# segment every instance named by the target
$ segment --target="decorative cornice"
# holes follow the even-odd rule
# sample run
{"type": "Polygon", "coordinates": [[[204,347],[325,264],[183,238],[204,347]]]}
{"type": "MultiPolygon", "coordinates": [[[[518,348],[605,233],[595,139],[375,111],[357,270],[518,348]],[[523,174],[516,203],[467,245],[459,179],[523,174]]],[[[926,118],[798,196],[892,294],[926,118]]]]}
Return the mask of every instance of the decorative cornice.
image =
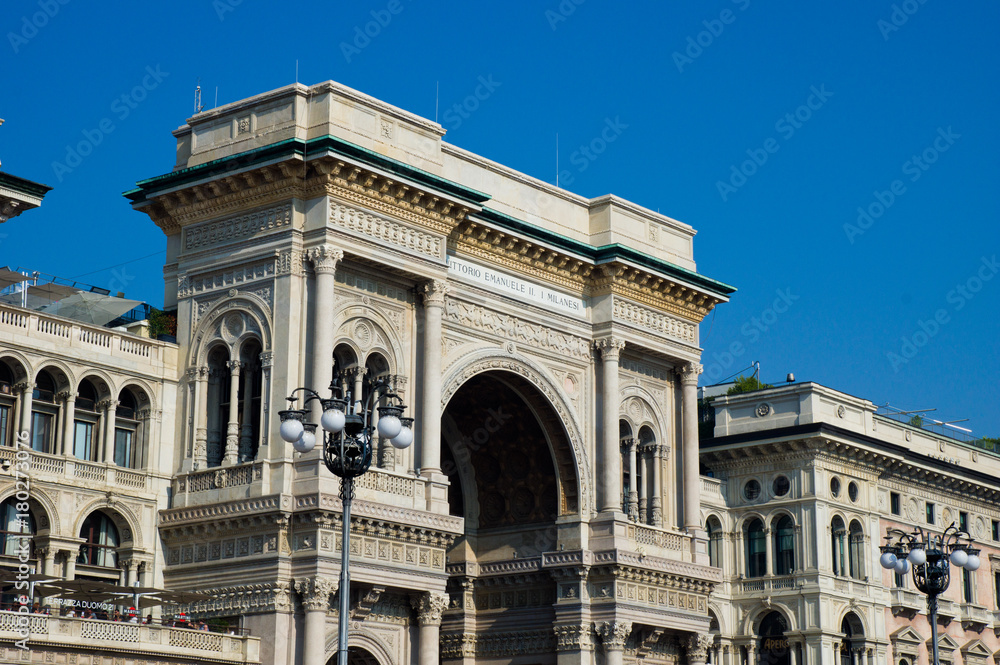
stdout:
{"type": "Polygon", "coordinates": [[[273,207],[249,212],[219,220],[196,223],[185,227],[183,234],[184,240],[183,244],[185,251],[197,250],[246,239],[291,225],[292,217],[292,207],[290,202],[273,207]]]}

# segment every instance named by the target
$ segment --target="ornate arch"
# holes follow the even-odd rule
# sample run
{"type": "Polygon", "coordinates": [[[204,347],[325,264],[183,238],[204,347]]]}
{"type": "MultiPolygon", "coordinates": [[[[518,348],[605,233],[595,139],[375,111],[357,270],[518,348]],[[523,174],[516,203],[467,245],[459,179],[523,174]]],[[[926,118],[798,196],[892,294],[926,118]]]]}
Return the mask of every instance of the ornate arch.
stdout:
{"type": "Polygon", "coordinates": [[[872,639],[872,628],[869,624],[869,621],[863,608],[857,605],[850,601],[840,604],[837,614],[840,620],[836,622],[838,630],[848,615],[854,615],[860,623],[862,628],[863,634],[861,637],[866,640],[872,639]]]}
{"type": "Polygon", "coordinates": [[[727,616],[720,605],[716,602],[710,601],[708,604],[708,610],[713,613],[718,622],[720,635],[725,636],[731,636],[726,621],[727,616]]]}
{"type": "Polygon", "coordinates": [[[130,388],[136,388],[144,392],[149,401],[149,409],[157,400],[157,393],[153,385],[144,379],[136,377],[125,377],[122,381],[115,394],[115,398],[124,390],[130,388]]]}
{"type": "Polygon", "coordinates": [[[572,451],[579,502],[578,508],[581,514],[588,515],[593,511],[593,493],[590,480],[591,476],[590,465],[584,445],[584,439],[567,397],[558,385],[540,365],[519,354],[504,354],[496,349],[479,349],[457,360],[442,379],[442,413],[460,387],[471,378],[481,373],[493,371],[510,372],[527,380],[541,393],[558,416],[572,451]]]}
{"type": "Polygon", "coordinates": [[[102,511],[112,519],[119,531],[120,547],[127,546],[137,549],[143,549],[141,521],[138,516],[127,506],[122,503],[113,501],[110,493],[105,498],[94,500],[85,505],[80,511],[74,523],[73,537],[78,535],[83,523],[90,514],[96,511],[102,511]]]}
{"type": "Polygon", "coordinates": [[[666,433],[667,422],[653,395],[645,388],[636,383],[621,387],[623,397],[619,405],[619,419],[625,419],[634,426],[634,434],[637,438],[639,431],[642,427],[647,426],[653,430],[658,445],[670,446],[666,433]]]}
{"type": "Polygon", "coordinates": [[[30,367],[30,381],[35,382],[39,373],[50,368],[55,368],[62,372],[66,378],[69,386],[57,386],[57,389],[65,389],[70,386],[74,391],[82,377],[77,377],[77,375],[68,364],[57,358],[46,357],[36,366],[30,367]]]}
{"type": "Polygon", "coordinates": [[[231,357],[239,350],[239,346],[244,338],[255,333],[263,351],[268,351],[271,347],[272,320],[266,303],[260,297],[250,293],[240,293],[215,304],[202,316],[193,334],[188,366],[203,366],[207,361],[207,352],[214,342],[220,341],[229,348],[231,357]]]}
{"type": "Polygon", "coordinates": [[[784,508],[780,508],[769,513],[765,519],[765,528],[769,530],[773,528],[773,527],[780,518],[786,515],[790,517],[794,526],[799,527],[800,525],[794,514],[789,510],[784,508]]]}
{"type": "Polygon", "coordinates": [[[405,366],[403,349],[392,323],[383,313],[373,306],[355,302],[348,302],[334,313],[334,327],[336,331],[334,345],[346,344],[352,348],[357,356],[359,365],[364,366],[365,361],[372,352],[380,351],[389,363],[391,373],[400,373],[400,368],[405,366]],[[370,327],[366,330],[359,330],[359,324],[370,327]],[[385,344],[378,344],[379,333],[385,344]],[[348,325],[357,320],[349,330],[348,325]]]}
{"type": "MultiPolygon", "coordinates": [[[[348,643],[349,648],[356,647],[363,649],[373,656],[380,665],[397,665],[390,652],[374,633],[361,625],[356,625],[349,630],[348,643]]],[[[338,637],[335,632],[328,635],[324,647],[324,663],[328,663],[330,658],[334,656],[338,648],[338,637]]]]}
{"type": "Polygon", "coordinates": [[[766,531],[769,524],[767,517],[763,514],[757,511],[750,511],[740,516],[736,521],[734,525],[734,530],[743,531],[753,519],[760,519],[766,531]]]}
{"type": "Polygon", "coordinates": [[[793,607],[786,603],[781,601],[769,601],[761,604],[754,611],[748,612],[741,627],[741,635],[748,637],[756,637],[759,630],[761,621],[772,612],[778,612],[784,619],[788,626],[787,633],[795,632],[799,630],[795,620],[796,615],[793,607]]]}
{"type": "Polygon", "coordinates": [[[81,382],[87,379],[93,378],[98,379],[94,383],[100,394],[98,396],[99,399],[117,399],[120,391],[111,375],[107,372],[101,369],[88,367],[81,372],[79,377],[75,382],[73,386],[73,390],[77,389],[81,382]],[[105,385],[105,391],[100,391],[100,384],[105,385]]]}
{"type": "Polygon", "coordinates": [[[11,369],[14,375],[16,381],[27,380],[29,375],[34,376],[32,364],[27,356],[17,350],[11,349],[3,349],[0,353],[0,361],[11,357],[17,363],[13,365],[6,363],[11,369]]]}
{"type": "MultiPolygon", "coordinates": [[[[42,514],[36,516],[38,530],[48,529],[50,536],[61,535],[61,526],[58,509],[55,503],[47,494],[36,485],[32,485],[30,493],[28,504],[37,507],[42,514]],[[41,517],[45,520],[44,527],[41,517]]],[[[0,493],[0,502],[16,496],[18,488],[14,485],[0,493]]]]}

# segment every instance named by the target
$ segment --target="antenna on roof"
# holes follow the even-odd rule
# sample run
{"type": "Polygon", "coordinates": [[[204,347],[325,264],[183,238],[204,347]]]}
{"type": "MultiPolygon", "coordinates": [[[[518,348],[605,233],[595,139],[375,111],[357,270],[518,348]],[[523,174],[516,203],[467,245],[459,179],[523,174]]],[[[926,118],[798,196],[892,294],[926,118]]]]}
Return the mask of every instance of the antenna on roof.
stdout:
{"type": "Polygon", "coordinates": [[[556,187],[560,186],[559,185],[559,146],[558,133],[556,133],[556,187]]]}
{"type": "Polygon", "coordinates": [[[195,92],[194,103],[194,113],[196,114],[201,112],[203,108],[202,99],[202,93],[200,83],[200,78],[198,78],[195,92]]]}
{"type": "Polygon", "coordinates": [[[218,86],[216,86],[215,89],[215,102],[213,108],[217,108],[218,106],[218,86]]]}
{"type": "Polygon", "coordinates": [[[295,64],[295,82],[298,83],[299,81],[299,63],[298,59],[296,59],[295,64]]]}
{"type": "Polygon", "coordinates": [[[439,93],[440,85],[438,80],[436,83],[436,88],[435,111],[435,122],[438,122],[439,98],[439,93]]]}

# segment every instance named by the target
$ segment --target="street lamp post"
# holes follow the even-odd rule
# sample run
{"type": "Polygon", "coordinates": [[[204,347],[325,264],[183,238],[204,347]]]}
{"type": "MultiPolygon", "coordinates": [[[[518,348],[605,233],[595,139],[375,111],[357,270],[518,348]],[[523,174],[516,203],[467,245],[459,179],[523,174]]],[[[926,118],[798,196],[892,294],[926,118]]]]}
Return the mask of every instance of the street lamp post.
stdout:
{"type": "MultiPolygon", "coordinates": [[[[373,453],[372,440],[375,435],[388,440],[396,448],[403,449],[409,446],[413,439],[412,427],[413,419],[402,417],[405,407],[384,377],[375,381],[364,404],[357,395],[352,399],[351,391],[340,376],[335,376],[330,386],[331,398],[323,398],[315,390],[299,387],[288,398],[291,407],[297,401],[296,392],[305,393],[303,408],[313,401],[319,401],[322,407],[320,422],[323,432],[323,460],[329,471],[341,479],[340,495],[342,500],[342,548],[338,634],[338,665],[347,665],[348,647],[350,515],[354,491],[354,479],[363,474],[370,468],[373,453]],[[377,408],[378,414],[377,423],[374,415],[377,408]]],[[[300,453],[310,452],[315,447],[317,424],[306,422],[307,408],[280,411],[280,436],[300,453]]]]}
{"type": "Polygon", "coordinates": [[[949,588],[950,580],[950,566],[954,565],[971,572],[980,567],[979,549],[974,548],[974,542],[970,535],[952,524],[941,535],[926,532],[919,528],[910,533],[894,528],[888,528],[886,534],[886,544],[881,547],[880,565],[885,569],[903,575],[912,570],[915,586],[927,596],[928,613],[932,634],[933,664],[939,665],[937,618],[938,596],[949,588]]]}

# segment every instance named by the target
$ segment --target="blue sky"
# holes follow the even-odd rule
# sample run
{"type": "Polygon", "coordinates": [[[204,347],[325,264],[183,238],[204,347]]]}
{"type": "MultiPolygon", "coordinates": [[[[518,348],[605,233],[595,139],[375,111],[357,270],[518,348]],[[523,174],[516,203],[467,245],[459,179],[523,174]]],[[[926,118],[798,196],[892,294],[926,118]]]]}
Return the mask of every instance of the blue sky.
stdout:
{"type": "Polygon", "coordinates": [[[79,0],[7,0],[3,19],[0,154],[4,170],[54,187],[41,208],[0,227],[0,261],[85,281],[161,305],[163,234],[120,196],[138,180],[169,171],[175,161],[172,131],[192,114],[194,86],[200,77],[205,108],[226,103],[294,82],[316,83],[330,78],[433,120],[439,84],[439,117],[449,142],[554,183],[557,133],[562,186],[585,196],[616,194],[695,226],[699,271],[740,288],[731,303],[719,307],[702,325],[706,384],[759,361],[764,380],[781,381],[788,372],[879,403],[907,409],[937,408],[929,415],[944,420],[965,418],[978,435],[999,436],[997,314],[1000,302],[998,207],[998,49],[994,46],[1000,6],[989,2],[948,3],[932,0],[807,3],[716,0],[700,3],[613,3],[600,0],[459,3],[380,0],[349,3],[274,3],[228,0],[99,6],[79,0]],[[600,154],[583,150],[611,123],[616,137],[600,154]],[[472,112],[455,112],[484,80],[491,84],[472,112]],[[83,141],[85,156],[69,153],[83,141]]]}

